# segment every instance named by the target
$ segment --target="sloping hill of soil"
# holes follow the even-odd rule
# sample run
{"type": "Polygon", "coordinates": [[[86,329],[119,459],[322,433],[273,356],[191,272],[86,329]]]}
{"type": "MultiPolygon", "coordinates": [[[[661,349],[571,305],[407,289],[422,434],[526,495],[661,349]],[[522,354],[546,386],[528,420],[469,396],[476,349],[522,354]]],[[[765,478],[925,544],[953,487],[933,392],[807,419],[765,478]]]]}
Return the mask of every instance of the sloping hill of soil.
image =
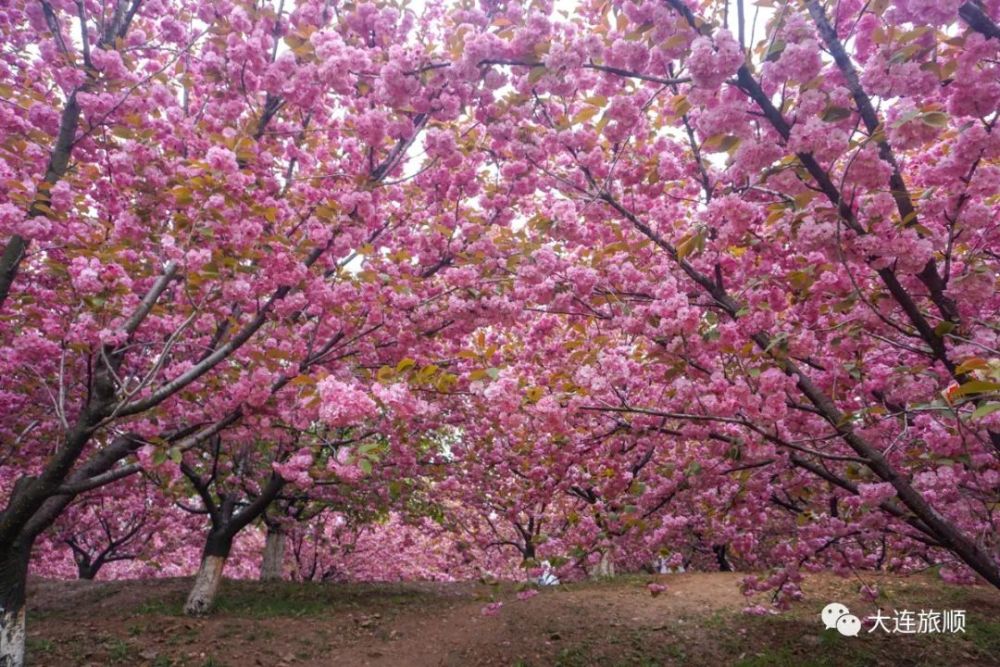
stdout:
{"type": "Polygon", "coordinates": [[[858,581],[814,574],[805,581],[805,599],[789,612],[772,616],[750,616],[740,611],[751,603],[738,592],[739,573],[691,573],[650,577],[629,577],[548,588],[528,600],[519,599],[513,585],[408,583],[361,585],[225,582],[216,612],[207,619],[188,619],[180,613],[190,579],[103,582],[32,582],[28,648],[31,664],[48,666],[115,665],[170,667],[380,665],[399,667],[490,665],[518,666],[663,665],[995,665],[1000,652],[1000,593],[988,587],[951,587],[929,576],[906,578],[883,576],[865,579],[879,585],[882,597],[875,603],[861,599],[858,581]],[[966,610],[966,633],[890,635],[881,630],[849,638],[822,627],[819,612],[830,601],[842,602],[858,617],[895,610],[966,610]],[[645,586],[654,581],[667,585],[667,591],[653,598],[645,586]],[[485,604],[504,602],[497,615],[483,615],[485,604]]]}

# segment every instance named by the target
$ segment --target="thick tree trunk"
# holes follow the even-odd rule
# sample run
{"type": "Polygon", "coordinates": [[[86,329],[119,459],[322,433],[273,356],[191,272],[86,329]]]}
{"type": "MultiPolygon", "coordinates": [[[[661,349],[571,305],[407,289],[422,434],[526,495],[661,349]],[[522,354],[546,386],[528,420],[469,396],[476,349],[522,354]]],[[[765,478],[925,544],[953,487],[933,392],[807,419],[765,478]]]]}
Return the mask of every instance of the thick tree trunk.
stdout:
{"type": "Polygon", "coordinates": [[[82,580],[93,580],[102,563],[91,559],[88,554],[80,550],[74,550],[74,560],[77,566],[78,572],[78,578],[82,580]]]}
{"type": "Polygon", "coordinates": [[[188,597],[184,608],[185,614],[192,616],[200,616],[205,615],[211,610],[221,582],[226,558],[221,556],[205,554],[202,559],[201,564],[192,589],[188,597]]]}
{"type": "Polygon", "coordinates": [[[21,667],[25,664],[26,612],[26,584],[31,543],[16,542],[0,550],[0,667],[21,667]]]}
{"type": "Polygon", "coordinates": [[[24,256],[28,246],[28,240],[15,233],[8,241],[0,260],[0,307],[2,307],[9,293],[15,278],[21,261],[24,256]]]}
{"type": "Polygon", "coordinates": [[[722,544],[720,545],[713,545],[712,549],[715,555],[719,568],[720,572],[730,572],[734,570],[728,560],[727,553],[727,545],[722,544]]]}
{"type": "Polygon", "coordinates": [[[260,581],[267,581],[281,580],[283,576],[286,537],[284,532],[280,526],[268,526],[266,539],[260,571],[260,581]]]}
{"type": "Polygon", "coordinates": [[[23,667],[25,660],[26,612],[23,603],[19,608],[5,608],[0,616],[0,667],[23,667]]]}
{"type": "Polygon", "coordinates": [[[522,555],[522,566],[526,566],[535,561],[536,557],[536,548],[533,542],[527,541],[524,547],[521,551],[522,555]]]}
{"type": "Polygon", "coordinates": [[[222,578],[224,567],[231,548],[232,536],[210,534],[205,547],[202,560],[191,591],[187,599],[184,609],[185,614],[192,616],[200,616],[208,614],[214,603],[222,578]]]}

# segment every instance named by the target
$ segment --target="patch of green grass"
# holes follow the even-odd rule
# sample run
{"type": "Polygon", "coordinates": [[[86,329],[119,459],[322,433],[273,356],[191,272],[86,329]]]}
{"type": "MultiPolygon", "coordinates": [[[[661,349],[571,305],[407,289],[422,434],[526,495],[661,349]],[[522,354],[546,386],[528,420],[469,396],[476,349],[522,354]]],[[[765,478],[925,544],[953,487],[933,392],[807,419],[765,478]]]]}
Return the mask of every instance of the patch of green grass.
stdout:
{"type": "Polygon", "coordinates": [[[116,663],[123,662],[129,662],[129,656],[132,648],[125,642],[119,639],[114,639],[109,642],[108,647],[108,655],[110,660],[116,663]]]}
{"type": "Polygon", "coordinates": [[[688,658],[688,656],[682,645],[678,642],[670,642],[661,647],[662,653],[681,664],[685,664],[688,658]]]}
{"type": "Polygon", "coordinates": [[[967,621],[967,634],[889,634],[864,632],[856,638],[845,637],[834,631],[819,629],[810,622],[782,617],[747,618],[747,631],[739,641],[722,639],[720,647],[731,657],[732,663],[744,667],[863,667],[874,664],[929,667],[936,665],[958,665],[980,658],[988,661],[1000,652],[1000,623],[981,619],[967,621]]]}
{"type": "Polygon", "coordinates": [[[79,582],[86,585],[85,589],[73,596],[74,604],[47,608],[32,607],[30,611],[31,617],[36,620],[75,618],[80,608],[89,607],[115,595],[128,586],[130,582],[79,582]]]}
{"type": "MultiPolygon", "coordinates": [[[[425,606],[434,601],[435,595],[416,591],[363,585],[348,587],[317,583],[224,581],[214,605],[213,612],[251,618],[287,617],[292,618],[318,616],[328,613],[331,608],[352,608],[379,609],[387,613],[418,602],[425,606]]],[[[136,612],[143,615],[183,616],[184,596],[179,594],[146,601],[137,607],[136,612]]]]}
{"type": "Polygon", "coordinates": [[[793,667],[804,664],[788,647],[783,647],[778,649],[766,649],[751,656],[746,657],[740,660],[735,663],[737,667],[793,667]]]}
{"type": "Polygon", "coordinates": [[[258,618],[283,617],[300,617],[320,615],[330,608],[326,601],[309,596],[289,595],[257,596],[230,592],[220,596],[216,602],[213,612],[218,613],[231,614],[235,616],[258,618]]]}
{"type": "MultiPolygon", "coordinates": [[[[266,582],[223,581],[212,612],[255,618],[282,617],[304,617],[322,615],[328,612],[331,607],[383,607],[387,610],[409,605],[419,601],[426,605],[434,596],[414,591],[399,590],[362,586],[347,587],[316,583],[266,582]]],[[[183,594],[173,594],[156,599],[148,600],[137,607],[136,612],[143,615],[183,616],[184,598],[183,594]]]]}
{"type": "Polygon", "coordinates": [[[988,620],[978,616],[972,615],[967,617],[965,635],[960,635],[964,640],[972,642],[978,651],[987,656],[1000,656],[1000,621],[988,620]]]}
{"type": "Polygon", "coordinates": [[[332,608],[342,608],[353,602],[363,602],[366,608],[382,608],[393,610],[421,601],[426,605],[428,596],[415,591],[353,589],[319,584],[302,584],[290,582],[270,582],[263,584],[248,582],[226,582],[216,599],[215,612],[253,618],[288,617],[294,618],[324,615],[332,608]]]}
{"type": "Polygon", "coordinates": [[[638,662],[634,663],[636,667],[660,667],[661,663],[654,659],[646,656],[643,656],[638,659],[638,662]]]}
{"type": "Polygon", "coordinates": [[[171,597],[165,597],[152,600],[147,600],[137,607],[136,612],[142,615],[154,615],[179,616],[183,614],[183,599],[171,597]]]}
{"type": "Polygon", "coordinates": [[[580,644],[562,649],[557,656],[554,664],[557,667],[588,667],[595,664],[590,648],[584,644],[580,644]]]}
{"type": "Polygon", "coordinates": [[[170,632],[165,635],[164,640],[167,644],[184,646],[190,643],[199,633],[198,627],[193,625],[189,626],[172,628],[170,632]]]}
{"type": "Polygon", "coordinates": [[[732,623],[734,614],[721,611],[714,611],[710,616],[700,621],[700,626],[717,629],[728,628],[732,623]]]}
{"type": "Polygon", "coordinates": [[[683,665],[688,663],[688,657],[679,640],[659,630],[652,630],[648,628],[637,628],[629,631],[619,631],[607,636],[593,636],[588,640],[563,647],[555,657],[553,664],[557,667],[592,667],[596,665],[611,667],[659,667],[663,665],[683,665]]]}
{"type": "Polygon", "coordinates": [[[675,642],[651,641],[646,641],[641,645],[634,645],[629,653],[615,660],[610,664],[633,667],[651,667],[663,665],[684,665],[689,663],[687,654],[679,643],[675,642]]]}
{"type": "Polygon", "coordinates": [[[35,655],[39,654],[50,653],[54,650],[55,646],[54,642],[50,639],[29,637],[26,641],[26,652],[30,655],[35,655]]]}
{"type": "Polygon", "coordinates": [[[863,650],[857,650],[856,645],[839,645],[835,642],[826,642],[824,637],[818,650],[793,646],[787,643],[778,646],[758,648],[754,653],[733,662],[739,667],[862,667],[876,663],[874,657],[863,650]]]}
{"type": "Polygon", "coordinates": [[[610,576],[603,576],[577,581],[569,581],[553,587],[542,587],[555,592],[568,592],[588,589],[613,587],[618,588],[627,588],[631,586],[641,588],[654,579],[654,575],[643,573],[627,573],[610,576]]]}

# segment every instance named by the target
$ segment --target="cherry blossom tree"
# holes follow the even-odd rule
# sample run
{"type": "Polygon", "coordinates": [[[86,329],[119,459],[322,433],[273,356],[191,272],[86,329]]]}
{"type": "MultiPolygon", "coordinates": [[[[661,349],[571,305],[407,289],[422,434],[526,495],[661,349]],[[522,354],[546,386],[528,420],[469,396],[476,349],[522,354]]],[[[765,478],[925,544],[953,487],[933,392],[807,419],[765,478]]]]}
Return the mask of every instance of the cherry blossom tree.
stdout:
{"type": "MultiPolygon", "coordinates": [[[[430,539],[443,570],[466,571],[435,527],[389,509],[400,498],[451,511],[480,535],[486,518],[504,516],[522,559],[542,549],[634,568],[656,555],[765,572],[745,582],[793,601],[802,568],[909,570],[935,563],[949,580],[1000,582],[997,506],[1000,483],[1000,366],[997,214],[1000,9],[996,2],[667,0],[581,0],[567,17],[547,0],[405,3],[142,0],[19,0],[0,9],[0,175],[0,439],[0,664],[23,665],[26,574],[36,542],[84,495],[140,473],[157,477],[167,497],[218,517],[200,561],[218,581],[227,540],[258,522],[271,502],[326,486],[340,514],[391,517],[351,533],[371,548],[430,539]],[[323,447],[371,431],[370,442],[323,447]],[[351,490],[362,477],[371,481],[371,494],[351,490]],[[463,516],[461,499],[481,502],[463,516]]],[[[319,523],[303,525],[314,545],[330,543],[319,523]]],[[[134,478],[121,487],[136,509],[144,503],[134,478]]]]}
{"type": "MultiPolygon", "coordinates": [[[[401,204],[417,189],[401,183],[376,186],[401,175],[407,151],[430,119],[453,117],[455,101],[405,68],[419,49],[400,50],[414,26],[412,14],[366,5],[342,11],[316,1],[289,8],[236,3],[134,2],[17,2],[3,10],[5,103],[2,291],[5,459],[3,477],[7,500],[0,519],[0,601],[3,609],[0,660],[19,665],[23,660],[25,577],[33,543],[76,495],[139,471],[139,462],[124,462],[142,448],[160,449],[175,459],[251,414],[254,405],[327,359],[344,334],[324,308],[355,296],[354,282],[380,287],[394,276],[351,272],[346,266],[361,253],[380,253],[372,243],[385,234],[412,251],[391,256],[396,276],[432,274],[446,265],[431,239],[421,249],[421,227],[410,212],[427,208],[401,204]]],[[[301,393],[289,390],[285,408],[296,407],[301,393]]],[[[434,239],[447,239],[450,229],[429,229],[434,239]]],[[[394,291],[396,300],[414,296],[394,291]]]]}
{"type": "MultiPolygon", "coordinates": [[[[150,559],[155,555],[151,552],[153,537],[160,532],[176,530],[174,523],[176,516],[162,504],[147,481],[140,476],[133,476],[117,484],[109,485],[83,497],[68,508],[56,521],[48,538],[54,542],[61,542],[71,551],[79,579],[93,579],[107,565],[118,562],[150,559]]],[[[43,546],[38,550],[44,552],[56,549],[54,544],[47,548],[43,546]]]]}
{"type": "Polygon", "coordinates": [[[578,374],[573,387],[544,392],[569,408],[626,416],[632,428],[663,423],[690,439],[716,440],[721,448],[737,447],[738,458],[770,462],[759,470],[778,488],[795,488],[801,472],[810,474],[808,524],[814,516],[829,539],[785,540],[784,557],[791,578],[799,564],[877,523],[919,551],[929,547],[1000,586],[994,513],[997,468],[995,284],[993,202],[976,185],[989,180],[995,110],[993,97],[969,97],[957,77],[992,90],[997,75],[987,55],[998,46],[980,5],[951,3],[944,9],[885,2],[885,12],[857,3],[835,5],[785,3],[760,26],[724,3],[687,4],[671,1],[590,6],[590,30],[536,13],[513,38],[492,40],[484,57],[515,92],[499,96],[483,115],[490,150],[503,156],[505,175],[534,194],[530,222],[550,249],[535,252],[527,264],[537,266],[535,296],[551,310],[613,321],[635,337],[627,356],[649,360],[628,369],[630,375],[672,364],[665,377],[616,387],[603,364],[589,363],[589,378],[578,374]],[[561,290],[556,275],[577,252],[592,258],[569,288],[561,290]],[[595,267],[614,283],[580,312],[580,294],[593,292],[595,267]],[[851,506],[853,518],[815,502],[831,494],[851,506]]]}

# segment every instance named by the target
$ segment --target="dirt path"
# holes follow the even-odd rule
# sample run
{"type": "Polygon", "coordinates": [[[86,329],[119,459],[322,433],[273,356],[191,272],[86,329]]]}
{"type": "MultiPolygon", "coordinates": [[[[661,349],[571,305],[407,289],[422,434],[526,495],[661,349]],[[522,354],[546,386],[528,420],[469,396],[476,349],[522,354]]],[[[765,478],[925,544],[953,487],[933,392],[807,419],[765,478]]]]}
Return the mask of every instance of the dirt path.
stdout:
{"type": "Polygon", "coordinates": [[[513,586],[431,583],[359,585],[225,583],[217,612],[211,618],[192,620],[179,614],[189,580],[118,582],[34,582],[28,647],[34,665],[125,665],[168,667],[371,665],[375,666],[556,665],[872,665],[993,665],[1000,649],[1000,594],[989,588],[951,588],[931,579],[881,579],[882,609],[966,608],[970,624],[965,635],[872,635],[849,638],[822,629],[817,612],[829,601],[839,600],[860,616],[874,612],[875,606],[859,599],[856,583],[821,575],[807,581],[805,600],[790,613],[762,618],[739,613],[748,602],[738,591],[739,574],[693,573],[655,577],[669,589],[654,599],[645,588],[651,576],[549,588],[531,599],[518,600],[513,586]],[[481,609],[492,600],[505,603],[496,616],[484,616],[481,609]]]}

